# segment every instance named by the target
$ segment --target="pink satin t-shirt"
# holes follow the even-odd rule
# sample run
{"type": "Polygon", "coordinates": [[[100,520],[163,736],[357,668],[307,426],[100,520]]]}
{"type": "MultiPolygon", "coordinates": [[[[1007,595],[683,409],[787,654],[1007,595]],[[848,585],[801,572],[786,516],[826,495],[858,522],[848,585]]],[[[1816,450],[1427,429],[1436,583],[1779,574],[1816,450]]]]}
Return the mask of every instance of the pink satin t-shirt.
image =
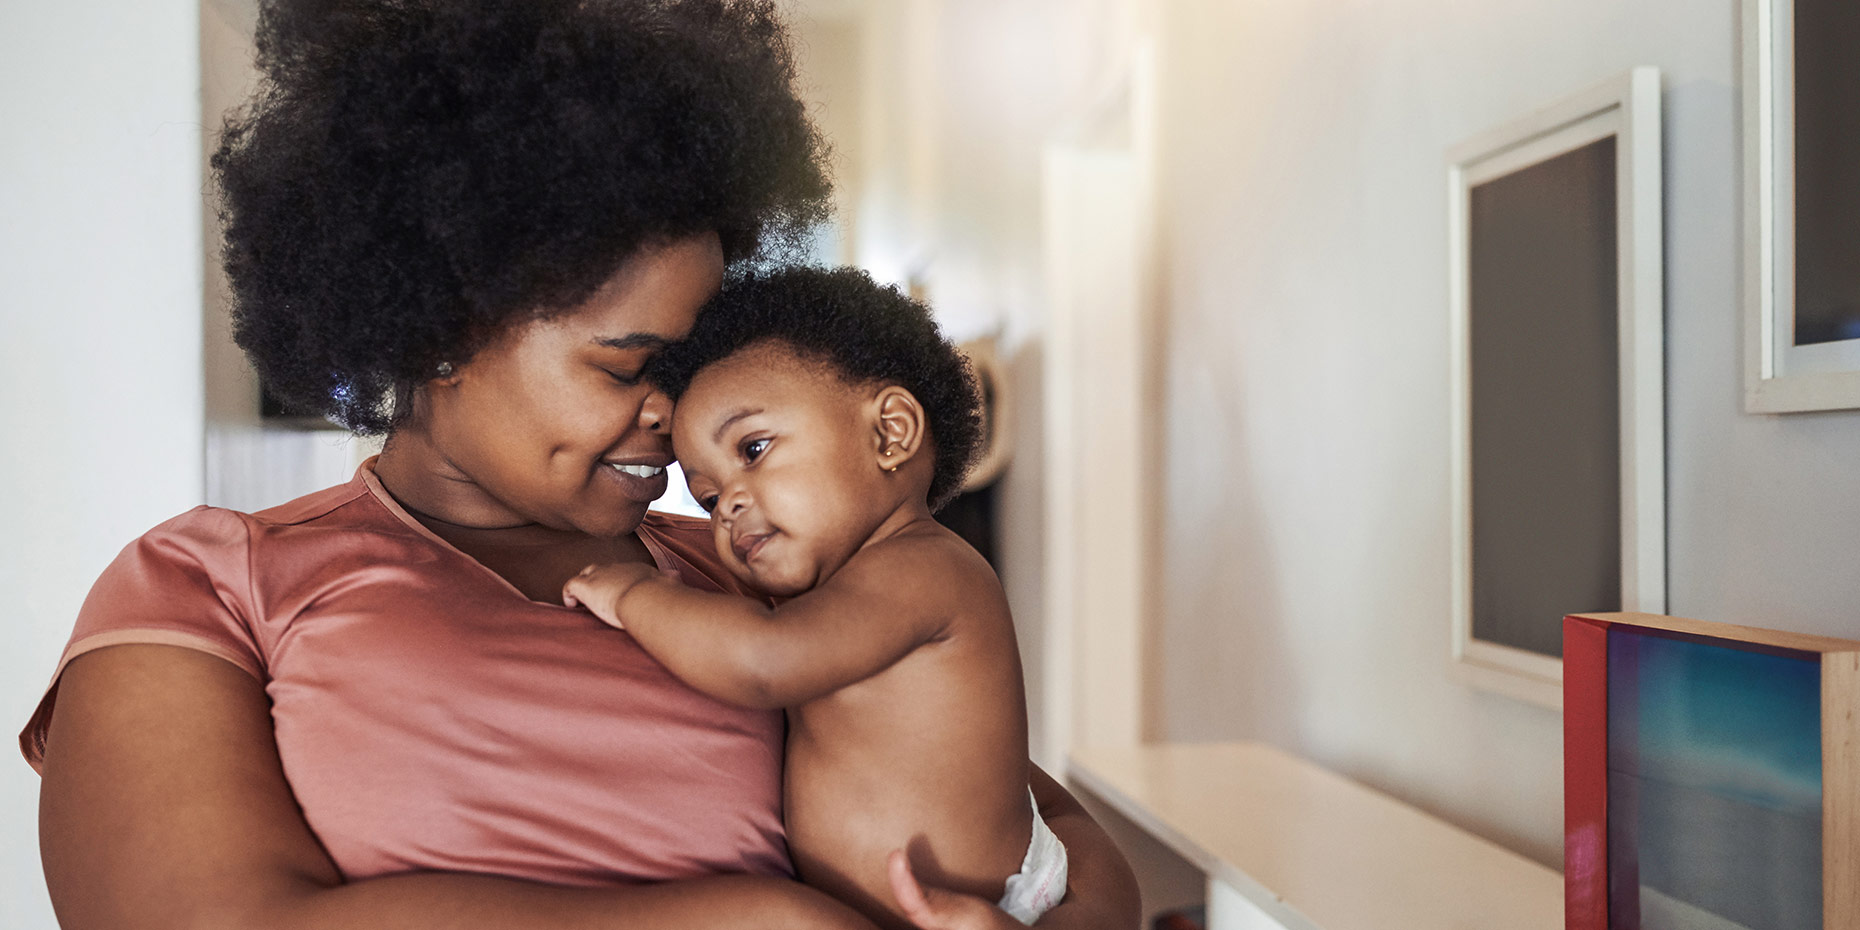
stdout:
{"type": "MultiPolygon", "coordinates": [[[[58,668],[94,649],[125,643],[169,644],[197,649],[232,663],[265,685],[285,775],[308,823],[344,876],[352,880],[422,869],[487,873],[556,884],[590,886],[734,873],[792,875],[780,813],[783,724],[779,713],[742,710],[708,698],[677,681],[624,634],[577,610],[536,602],[414,521],[381,487],[370,462],[350,482],[253,515],[202,506],[164,523],[128,546],[92,587],[58,668]]],[[[717,559],[704,521],[651,513],[638,531],[658,563],[699,588],[738,590],[717,559]]],[[[39,767],[56,697],[57,676],[20,739],[27,760],[39,767]]]]}

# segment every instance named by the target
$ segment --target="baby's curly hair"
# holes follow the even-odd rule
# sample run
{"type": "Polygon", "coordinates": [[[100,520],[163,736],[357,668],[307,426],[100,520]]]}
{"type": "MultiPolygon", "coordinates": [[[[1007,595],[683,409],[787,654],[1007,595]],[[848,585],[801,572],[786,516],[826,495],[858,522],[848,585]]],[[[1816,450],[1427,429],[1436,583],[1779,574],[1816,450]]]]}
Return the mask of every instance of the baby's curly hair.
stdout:
{"type": "Polygon", "coordinates": [[[213,158],[237,339],[274,395],[291,407],[331,415],[361,433],[387,432],[407,410],[389,401],[432,376],[440,362],[461,362],[507,326],[578,304],[644,246],[715,230],[730,261],[770,260],[793,250],[828,213],[827,149],[794,91],[789,41],[770,0],[262,0],[257,44],[262,83],[247,108],[230,119],[213,158]]]}
{"type": "Polygon", "coordinates": [[[775,270],[745,270],[733,274],[720,293],[701,311],[689,336],[655,356],[645,374],[675,400],[682,396],[699,370],[752,346],[772,341],[790,348],[803,358],[820,362],[850,384],[898,384],[911,392],[923,407],[935,458],[928,498],[931,509],[938,510],[960,491],[963,480],[978,454],[982,436],[982,395],[967,359],[939,331],[928,309],[890,286],[881,286],[859,269],[797,266],[775,270]]]}

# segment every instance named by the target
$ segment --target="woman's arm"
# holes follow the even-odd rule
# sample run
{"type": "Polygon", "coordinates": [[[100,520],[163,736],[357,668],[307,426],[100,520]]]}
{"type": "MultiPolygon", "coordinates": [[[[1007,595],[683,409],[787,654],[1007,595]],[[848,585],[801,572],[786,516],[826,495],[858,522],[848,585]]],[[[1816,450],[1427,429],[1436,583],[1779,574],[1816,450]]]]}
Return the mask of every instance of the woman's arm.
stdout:
{"type": "Polygon", "coordinates": [[[97,650],[73,660],[63,673],[46,749],[40,816],[43,862],[57,917],[64,930],[318,930],[325,927],[346,930],[577,930],[581,928],[782,927],[871,929],[849,909],[793,881],[736,875],[609,889],[572,889],[486,876],[420,873],[345,884],[296,807],[278,760],[267,698],[260,684],[232,665],[202,652],[160,645],[124,645],[97,650]]]}
{"type": "Polygon", "coordinates": [[[1037,766],[1030,766],[1030,785],[1043,818],[1067,849],[1068,891],[1062,902],[1037,921],[1038,928],[1096,928],[1100,930],[1128,930],[1138,927],[1141,917],[1139,892],[1134,873],[1114,842],[1077,800],[1063,786],[1037,766]]]}

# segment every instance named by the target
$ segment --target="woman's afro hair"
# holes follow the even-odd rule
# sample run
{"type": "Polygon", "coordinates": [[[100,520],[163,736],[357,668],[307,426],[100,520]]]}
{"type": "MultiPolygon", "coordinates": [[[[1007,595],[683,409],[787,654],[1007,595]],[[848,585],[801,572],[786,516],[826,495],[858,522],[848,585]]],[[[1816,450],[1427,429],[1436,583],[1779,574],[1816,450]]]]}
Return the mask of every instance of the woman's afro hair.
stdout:
{"type": "Polygon", "coordinates": [[[933,476],[927,495],[932,510],[939,509],[957,494],[979,451],[982,432],[982,395],[966,357],[940,333],[928,309],[890,286],[880,286],[861,270],[797,266],[775,270],[746,270],[733,275],[720,294],[703,308],[689,336],[658,354],[645,373],[676,401],[701,369],[752,346],[773,342],[789,348],[804,359],[821,363],[850,384],[898,384],[912,393],[924,410],[934,458],[933,476]]]}
{"type": "Polygon", "coordinates": [[[715,231],[729,261],[770,261],[796,248],[828,214],[827,150],[795,93],[789,41],[770,0],[262,0],[256,49],[262,81],[249,106],[231,116],[214,157],[237,342],[252,359],[268,389],[289,407],[331,415],[365,434],[390,430],[406,405],[389,402],[430,377],[441,362],[461,362],[506,327],[580,303],[643,246],[715,231]]]}

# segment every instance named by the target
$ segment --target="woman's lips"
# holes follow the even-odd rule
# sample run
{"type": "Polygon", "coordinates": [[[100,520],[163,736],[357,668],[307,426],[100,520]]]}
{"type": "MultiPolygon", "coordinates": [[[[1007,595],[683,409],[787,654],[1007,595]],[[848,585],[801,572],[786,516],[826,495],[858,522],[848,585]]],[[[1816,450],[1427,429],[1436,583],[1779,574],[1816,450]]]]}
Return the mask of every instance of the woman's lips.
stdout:
{"type": "Polygon", "coordinates": [[[620,485],[622,493],[630,499],[638,502],[649,503],[656,500],[665,493],[669,478],[665,467],[661,465],[634,463],[610,463],[603,463],[603,470],[620,485]]]}

